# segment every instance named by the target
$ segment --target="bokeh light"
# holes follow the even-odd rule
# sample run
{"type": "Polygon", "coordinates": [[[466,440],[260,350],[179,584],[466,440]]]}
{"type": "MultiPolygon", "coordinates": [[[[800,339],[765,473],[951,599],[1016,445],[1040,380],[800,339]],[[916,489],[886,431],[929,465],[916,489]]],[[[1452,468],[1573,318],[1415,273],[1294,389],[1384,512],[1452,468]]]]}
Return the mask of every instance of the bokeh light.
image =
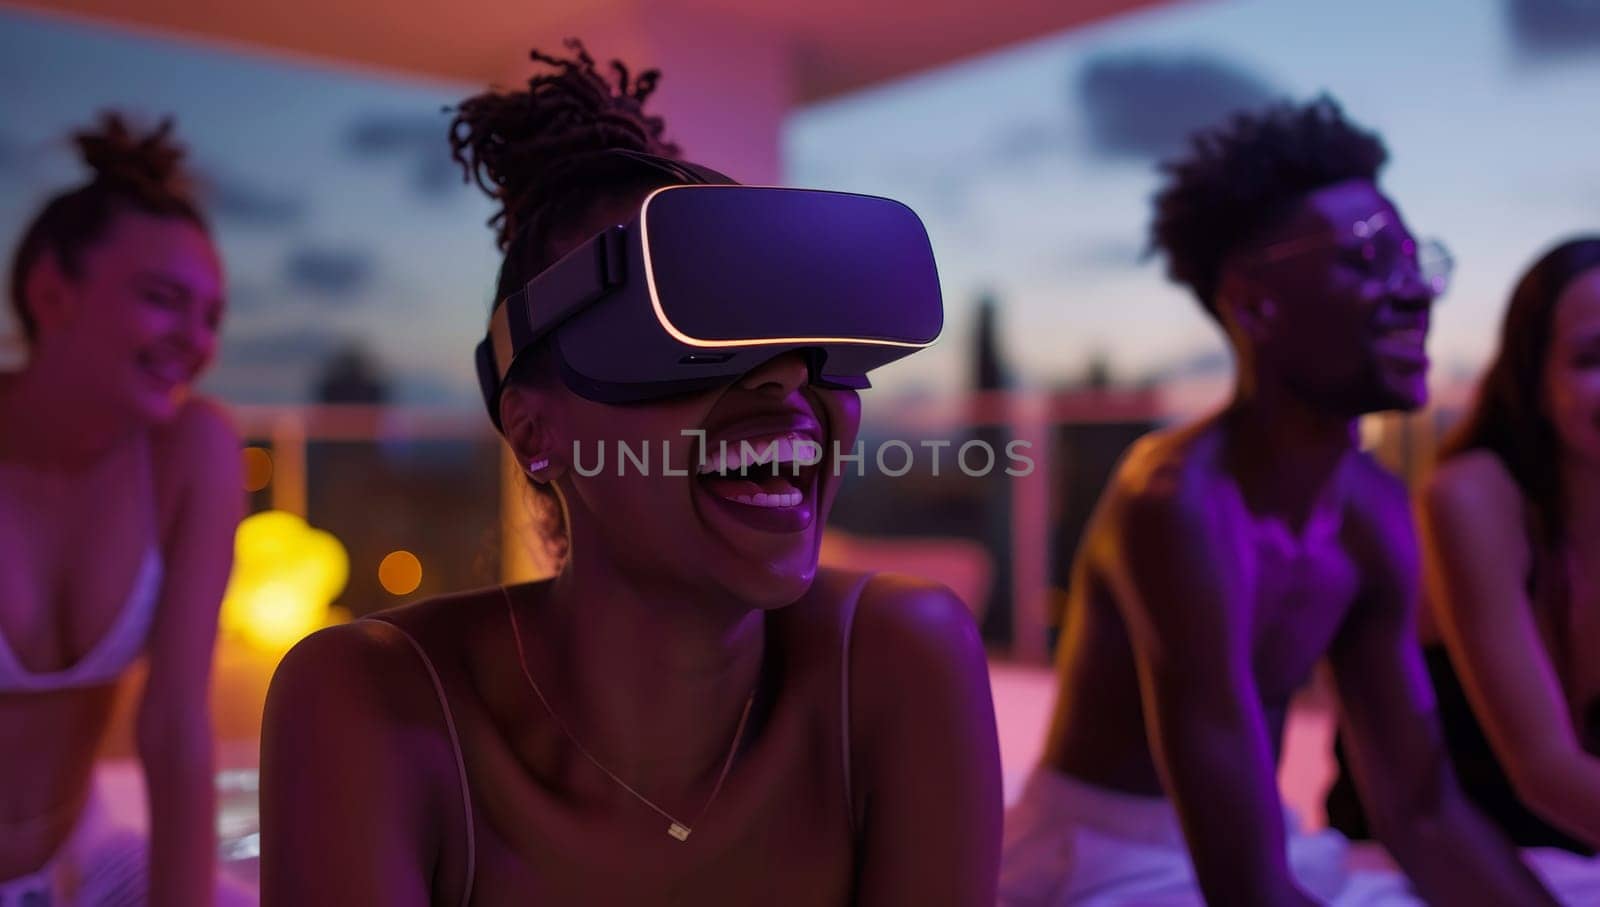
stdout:
{"type": "Polygon", "coordinates": [[[273,462],[270,453],[262,447],[252,446],[242,450],[245,491],[254,493],[265,489],[273,477],[273,462]]]}
{"type": "Polygon", "coordinates": [[[349,560],[344,546],[332,534],[310,527],[301,517],[282,511],[266,511],[249,516],[240,525],[236,535],[234,567],[222,605],[221,620],[223,630],[265,650],[284,650],[306,635],[330,623],[330,605],[345,588],[349,574],[349,560]]]}
{"type": "Polygon", "coordinates": [[[404,550],[398,550],[390,553],[383,558],[378,569],[379,580],[384,589],[394,595],[401,596],[414,592],[421,584],[423,572],[420,560],[411,552],[404,550]]]}

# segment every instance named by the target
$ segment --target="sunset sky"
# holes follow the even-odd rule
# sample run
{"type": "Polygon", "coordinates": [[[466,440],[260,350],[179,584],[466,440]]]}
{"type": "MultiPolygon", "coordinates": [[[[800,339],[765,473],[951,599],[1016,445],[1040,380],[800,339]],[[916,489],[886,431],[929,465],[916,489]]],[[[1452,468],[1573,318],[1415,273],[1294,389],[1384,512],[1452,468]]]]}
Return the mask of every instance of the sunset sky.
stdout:
{"type": "MultiPolygon", "coordinates": [[[[1600,43],[1551,50],[1548,34],[1512,23],[1510,0],[1315,3],[1308,0],[1178,3],[1011,49],[794,113],[783,137],[790,184],[892,195],[920,211],[934,238],[949,312],[942,345],[885,370],[875,381],[883,393],[959,389],[968,378],[970,314],[984,291],[999,299],[1004,346],[1023,385],[1044,387],[1079,377],[1091,356],[1105,356],[1120,381],[1219,375],[1227,367],[1216,332],[1193,302],[1162,278],[1159,262],[1140,259],[1158,160],[1192,121],[1210,121],[1230,105],[1330,91],[1356,120],[1382,131],[1393,154],[1385,182],[1418,233],[1443,238],[1458,258],[1457,285],[1438,313],[1432,345],[1440,381],[1470,377],[1489,349],[1506,293],[1518,270],[1558,236],[1597,225],[1600,179],[1593,105],[1600,92],[1600,43]]],[[[8,246],[44,197],[78,177],[60,138],[101,106],[175,115],[207,182],[232,288],[222,360],[208,384],[239,403],[302,400],[328,358],[357,344],[380,366],[400,401],[476,405],[469,352],[483,329],[495,266],[486,202],[462,185],[446,154],[442,108],[474,87],[378,78],[10,12],[0,12],[0,238],[8,246]]]]}

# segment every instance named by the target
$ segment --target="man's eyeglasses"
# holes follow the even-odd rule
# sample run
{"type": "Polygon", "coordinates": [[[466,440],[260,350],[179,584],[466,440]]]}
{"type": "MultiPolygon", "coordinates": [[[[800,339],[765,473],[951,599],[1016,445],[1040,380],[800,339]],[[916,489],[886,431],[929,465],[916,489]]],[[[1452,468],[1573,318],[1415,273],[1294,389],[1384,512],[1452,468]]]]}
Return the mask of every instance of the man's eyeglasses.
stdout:
{"type": "Polygon", "coordinates": [[[1353,223],[1346,238],[1331,234],[1317,234],[1274,243],[1249,256],[1251,260],[1262,263],[1277,262],[1308,251],[1333,247],[1340,249],[1339,262],[1360,278],[1363,296],[1370,298],[1399,293],[1413,280],[1420,281],[1434,297],[1442,296],[1448,288],[1454,264],[1452,257],[1444,245],[1436,240],[1417,241],[1408,237],[1398,240],[1380,235],[1394,223],[1387,212],[1379,212],[1373,216],[1353,223]]]}

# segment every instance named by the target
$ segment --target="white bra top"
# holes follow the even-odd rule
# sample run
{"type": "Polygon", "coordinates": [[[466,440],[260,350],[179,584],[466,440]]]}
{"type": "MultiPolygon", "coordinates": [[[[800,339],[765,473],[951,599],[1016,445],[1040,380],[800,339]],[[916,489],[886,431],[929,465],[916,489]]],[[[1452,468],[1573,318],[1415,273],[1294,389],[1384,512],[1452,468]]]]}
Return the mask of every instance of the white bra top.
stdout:
{"type": "Polygon", "coordinates": [[[0,693],[27,692],[43,692],[105,684],[116,680],[141,653],[154,618],[160,595],[163,565],[159,549],[153,545],[146,551],[120,615],[105,635],[76,663],[64,669],[39,673],[31,672],[20,663],[7,641],[0,635],[0,693]]]}

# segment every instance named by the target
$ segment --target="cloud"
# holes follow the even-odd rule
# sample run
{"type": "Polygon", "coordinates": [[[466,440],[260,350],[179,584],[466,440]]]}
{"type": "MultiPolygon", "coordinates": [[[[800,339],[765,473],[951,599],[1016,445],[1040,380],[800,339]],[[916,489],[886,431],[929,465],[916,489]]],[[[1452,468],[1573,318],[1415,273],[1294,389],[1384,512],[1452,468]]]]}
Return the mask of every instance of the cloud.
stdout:
{"type": "Polygon", "coordinates": [[[1072,243],[1065,248],[1052,248],[1045,253],[1042,270],[1049,274],[1072,275],[1085,268],[1101,269],[1106,268],[1128,269],[1143,268],[1148,264],[1145,255],[1145,246],[1141,239],[1106,236],[1072,243]]]}
{"type": "Polygon", "coordinates": [[[318,366],[344,340],[326,328],[308,325],[286,329],[251,330],[247,327],[231,326],[224,332],[222,346],[215,366],[202,382],[202,389],[235,403],[280,404],[306,402],[318,366]]]}
{"type": "Polygon", "coordinates": [[[8,169],[21,159],[21,143],[8,133],[0,132],[0,169],[8,169]]]}
{"type": "Polygon", "coordinates": [[[1071,132],[1065,122],[1035,121],[1017,125],[1002,134],[994,148],[994,156],[999,162],[1007,164],[1027,164],[1043,159],[1058,159],[1068,157],[1071,153],[1071,132]]]}
{"type": "Polygon", "coordinates": [[[346,341],[321,326],[308,325],[282,330],[271,330],[258,333],[225,332],[218,365],[243,367],[263,364],[276,366],[301,367],[319,364],[346,341]]]}
{"type": "Polygon", "coordinates": [[[1076,78],[1076,90],[1090,126],[1090,144],[1103,154],[1147,159],[1167,157],[1181,150],[1188,136],[1197,129],[1216,124],[1235,111],[1263,106],[1281,95],[1267,80],[1224,58],[1198,53],[1174,54],[1149,51],[1119,51],[1100,55],[1088,61],[1076,78]]]}
{"type": "MultiPolygon", "coordinates": [[[[319,388],[348,364],[347,352],[361,348],[365,341],[346,332],[323,326],[304,325],[281,329],[229,329],[215,366],[202,383],[205,391],[237,403],[279,404],[311,402],[319,397],[319,388]]],[[[366,363],[372,383],[382,385],[384,399],[404,404],[457,406],[477,411],[481,404],[470,370],[470,349],[461,350],[459,372],[442,371],[398,359],[366,363]]]]}
{"type": "Polygon", "coordinates": [[[303,403],[312,399],[317,379],[324,363],[352,339],[324,325],[302,324],[288,328],[269,328],[231,327],[225,332],[216,365],[203,382],[204,390],[237,403],[303,403]]]}
{"type": "Polygon", "coordinates": [[[1535,63],[1546,61],[1552,52],[1592,52],[1600,48],[1600,6],[1592,2],[1575,2],[1571,0],[1503,0],[1507,24],[1515,49],[1522,60],[1535,63]]]}
{"type": "Polygon", "coordinates": [[[448,118],[442,114],[424,115],[376,113],[358,117],[345,131],[344,146],[350,155],[369,161],[399,161],[410,171],[410,189],[417,196],[426,200],[436,200],[454,195],[462,190],[461,173],[451,157],[447,138],[448,118]]]}
{"type": "Polygon", "coordinates": [[[309,206],[304,198],[287,192],[277,191],[253,184],[237,175],[226,174],[209,167],[204,169],[204,200],[207,210],[220,220],[228,220],[240,225],[255,227],[278,228],[290,226],[302,220],[309,206]]]}
{"type": "Polygon", "coordinates": [[[327,301],[344,302],[352,300],[371,283],[376,272],[375,255],[371,251],[355,247],[340,248],[320,246],[302,246],[291,251],[285,265],[285,276],[291,288],[318,296],[327,301]]]}
{"type": "Polygon", "coordinates": [[[251,315],[281,306],[285,301],[285,293],[258,282],[245,278],[231,280],[228,288],[226,320],[231,323],[235,317],[251,315]]]}

